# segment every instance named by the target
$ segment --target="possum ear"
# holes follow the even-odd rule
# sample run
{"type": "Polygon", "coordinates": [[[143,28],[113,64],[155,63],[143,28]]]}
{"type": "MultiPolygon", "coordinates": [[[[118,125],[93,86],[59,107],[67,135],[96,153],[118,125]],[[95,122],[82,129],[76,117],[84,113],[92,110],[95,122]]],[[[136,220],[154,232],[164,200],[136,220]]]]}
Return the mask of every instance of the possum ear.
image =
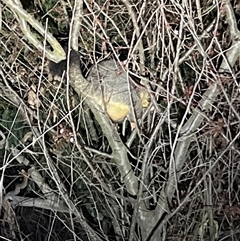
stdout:
{"type": "MultiPolygon", "coordinates": [[[[61,61],[58,63],[52,62],[54,61],[49,61],[48,66],[50,75],[51,74],[53,78],[54,79],[61,78],[63,75],[64,71],[68,70],[67,69],[67,58],[66,59],[61,61]]],[[[80,67],[80,54],[74,50],[70,50],[70,66],[77,66],[79,69],[80,67]]],[[[68,58],[68,50],[69,49],[65,48],[64,49],[66,53],[66,55],[68,58]]]]}
{"type": "Polygon", "coordinates": [[[66,71],[67,64],[67,60],[66,59],[61,61],[58,63],[54,63],[56,62],[49,61],[48,66],[49,72],[53,79],[62,78],[64,71],[66,71]]]}
{"type": "Polygon", "coordinates": [[[70,65],[75,65],[79,67],[80,68],[81,61],[81,57],[79,53],[77,51],[73,50],[71,50],[70,55],[70,65]]]}
{"type": "MultiPolygon", "coordinates": [[[[52,77],[55,81],[56,80],[63,77],[63,74],[65,70],[66,72],[67,63],[67,59],[65,59],[61,61],[57,63],[56,63],[52,61],[49,61],[48,63],[48,67],[49,73],[52,77]]],[[[63,47],[63,48],[65,52],[67,57],[68,49],[67,47],[63,47]]]]}

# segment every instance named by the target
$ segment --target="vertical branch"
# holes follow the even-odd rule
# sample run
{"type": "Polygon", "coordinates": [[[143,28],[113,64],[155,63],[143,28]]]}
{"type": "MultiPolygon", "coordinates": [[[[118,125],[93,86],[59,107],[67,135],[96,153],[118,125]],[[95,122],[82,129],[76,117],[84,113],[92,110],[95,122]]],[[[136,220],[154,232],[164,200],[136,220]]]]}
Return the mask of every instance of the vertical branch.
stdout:
{"type": "Polygon", "coordinates": [[[137,47],[139,51],[140,65],[140,69],[142,73],[144,70],[145,63],[144,48],[143,44],[142,39],[140,39],[141,34],[139,26],[137,22],[137,19],[136,14],[133,9],[129,1],[127,0],[122,0],[122,1],[125,5],[127,7],[128,11],[133,23],[134,28],[134,32],[136,32],[137,42],[137,47]]]}

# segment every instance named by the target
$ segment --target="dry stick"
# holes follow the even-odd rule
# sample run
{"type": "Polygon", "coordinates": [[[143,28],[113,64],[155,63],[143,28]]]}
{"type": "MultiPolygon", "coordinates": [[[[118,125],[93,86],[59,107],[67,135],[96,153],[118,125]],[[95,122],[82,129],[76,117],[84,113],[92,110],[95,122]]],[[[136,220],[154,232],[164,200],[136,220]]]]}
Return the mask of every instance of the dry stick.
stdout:
{"type": "Polygon", "coordinates": [[[203,23],[201,9],[201,5],[200,0],[196,0],[196,4],[197,10],[198,20],[199,18],[201,28],[203,28],[203,23]]]}
{"type": "Polygon", "coordinates": [[[82,20],[83,14],[83,0],[76,0],[74,6],[73,13],[73,17],[70,28],[70,36],[69,40],[70,42],[69,46],[73,48],[76,51],[78,51],[78,37],[80,32],[80,28],[82,20]]]}
{"type": "Polygon", "coordinates": [[[141,34],[139,26],[138,26],[136,14],[133,9],[130,2],[127,0],[122,0],[123,4],[124,3],[128,10],[130,16],[132,20],[133,24],[136,33],[137,39],[138,37],[137,44],[134,46],[139,50],[140,68],[142,74],[144,70],[145,59],[143,43],[141,37],[140,39],[141,34]]]}

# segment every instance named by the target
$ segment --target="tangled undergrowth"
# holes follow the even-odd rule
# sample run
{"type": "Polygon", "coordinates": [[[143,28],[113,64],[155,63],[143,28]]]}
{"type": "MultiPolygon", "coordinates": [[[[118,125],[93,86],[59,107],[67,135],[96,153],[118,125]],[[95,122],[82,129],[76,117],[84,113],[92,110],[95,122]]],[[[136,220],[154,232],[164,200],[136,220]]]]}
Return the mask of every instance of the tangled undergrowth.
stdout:
{"type": "Polygon", "coordinates": [[[168,240],[176,241],[185,240],[240,240],[239,218],[240,214],[239,198],[240,176],[240,141],[239,46],[239,30],[240,8],[237,1],[131,1],[127,0],[117,1],[39,1],[15,1],[16,8],[24,10],[43,26],[46,35],[51,33],[64,49],[71,43],[74,14],[76,7],[82,6],[79,35],[75,36],[81,56],[81,68],[84,78],[95,62],[105,58],[119,60],[137,85],[145,85],[152,101],[134,131],[128,122],[110,124],[111,140],[96,116],[96,110],[74,91],[70,80],[64,76],[58,79],[53,78],[48,69],[50,58],[29,40],[29,36],[23,31],[24,21],[32,35],[41,42],[46,50],[53,48],[25,18],[9,4],[13,1],[1,0],[2,13],[0,43],[0,109],[1,203],[0,236],[6,240],[168,240]],[[123,157],[118,159],[117,152],[123,157]]]}

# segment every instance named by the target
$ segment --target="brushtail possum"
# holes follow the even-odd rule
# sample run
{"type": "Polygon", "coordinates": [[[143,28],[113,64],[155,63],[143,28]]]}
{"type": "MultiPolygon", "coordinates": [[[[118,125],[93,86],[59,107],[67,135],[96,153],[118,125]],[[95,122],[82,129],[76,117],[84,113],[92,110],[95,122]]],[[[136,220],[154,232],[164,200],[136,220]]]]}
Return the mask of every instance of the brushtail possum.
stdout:
{"type": "MultiPolygon", "coordinates": [[[[105,60],[92,66],[86,79],[83,77],[80,68],[80,55],[75,51],[71,49],[69,65],[69,75],[70,83],[76,92],[82,96],[90,98],[98,105],[100,105],[102,109],[106,111],[113,122],[122,122],[127,117],[133,123],[135,119],[134,114],[137,120],[142,116],[143,109],[149,105],[149,96],[146,90],[140,89],[139,90],[134,87],[131,79],[116,61],[112,60],[105,60]]],[[[51,62],[49,68],[53,75],[59,75],[64,65],[66,69],[66,59],[64,64],[61,62],[57,64],[51,62]]]]}

